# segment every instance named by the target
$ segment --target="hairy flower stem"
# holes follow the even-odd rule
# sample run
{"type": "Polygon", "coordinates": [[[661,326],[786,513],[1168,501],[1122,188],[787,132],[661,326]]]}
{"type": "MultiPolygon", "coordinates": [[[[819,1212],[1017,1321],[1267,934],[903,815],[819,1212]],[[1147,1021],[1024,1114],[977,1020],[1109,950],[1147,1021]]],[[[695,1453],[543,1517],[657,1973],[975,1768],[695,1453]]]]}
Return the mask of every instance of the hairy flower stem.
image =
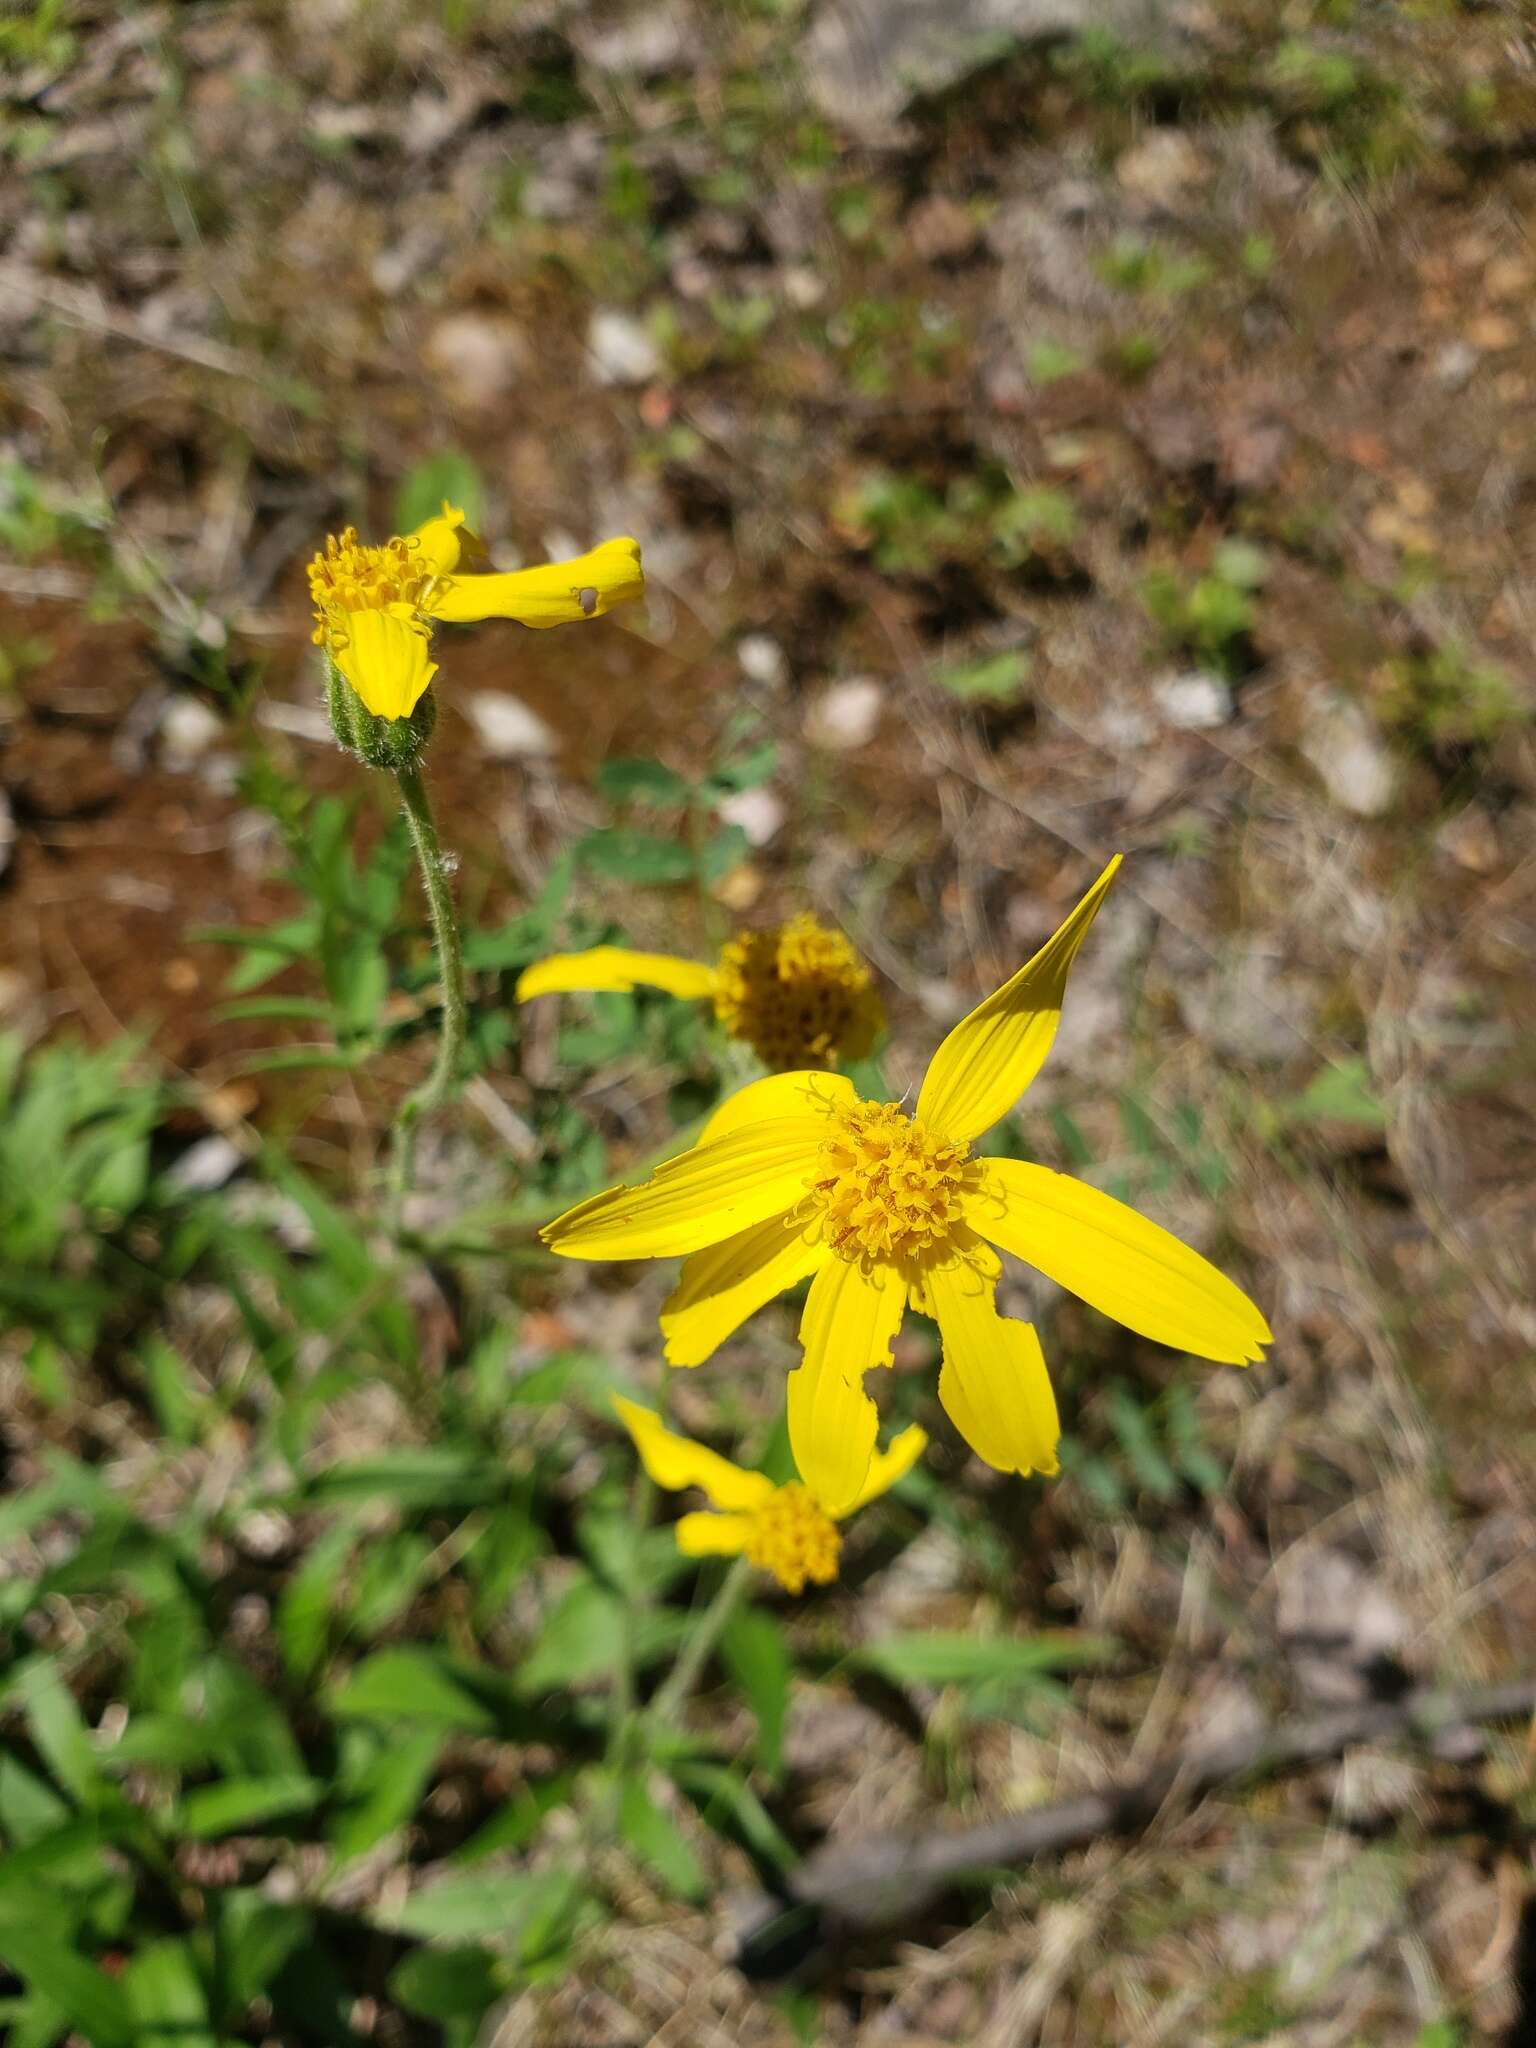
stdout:
{"type": "Polygon", "coordinates": [[[652,1700],[647,1717],[659,1725],[674,1720],[685,1705],[738,1606],[752,1571],[751,1561],[744,1555],[737,1557],[689,1637],[673,1669],[652,1700]]]}
{"type": "Polygon", "coordinates": [[[430,913],[442,987],[441,1021],[434,1064],[428,1077],[404,1099],[395,1117],[387,1182],[386,1225],[391,1236],[398,1239],[413,1175],[417,1138],[422,1120],[450,1099],[457,1085],[466,1029],[466,1002],[462,949],[449,880],[428,795],[419,765],[398,766],[394,773],[416,852],[430,913]]]}

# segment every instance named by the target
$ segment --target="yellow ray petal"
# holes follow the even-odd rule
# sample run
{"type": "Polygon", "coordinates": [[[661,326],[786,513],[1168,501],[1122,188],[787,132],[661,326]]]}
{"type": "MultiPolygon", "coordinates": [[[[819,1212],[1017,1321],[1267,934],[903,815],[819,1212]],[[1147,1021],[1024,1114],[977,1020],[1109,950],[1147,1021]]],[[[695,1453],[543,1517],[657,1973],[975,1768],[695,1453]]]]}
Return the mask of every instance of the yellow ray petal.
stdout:
{"type": "Polygon", "coordinates": [[[612,1404],[634,1441],[646,1471],[657,1485],[675,1492],[694,1485],[701,1488],[714,1506],[724,1510],[751,1511],[768,1499],[774,1491],[773,1483],[761,1473],[746,1471],[702,1445],[667,1429],[655,1412],[617,1395],[612,1404]]]}
{"type": "Polygon", "coordinates": [[[998,1315],[995,1303],[995,1275],[962,1249],[951,1259],[929,1267],[925,1275],[925,1298],[940,1327],[943,1350],[939,1398],[967,1444],[987,1463],[1002,1471],[1055,1473],[1060,1430],[1054,1398],[1037,1334],[1031,1325],[998,1315]]]}
{"type": "Polygon", "coordinates": [[[345,644],[333,645],[333,658],[349,684],[371,714],[393,720],[408,717],[438,669],[430,657],[430,631],[418,620],[411,607],[401,604],[382,610],[358,610],[344,614],[345,644]]]}
{"type": "Polygon", "coordinates": [[[931,1061],[918,1098],[916,1115],[931,1128],[956,1141],[975,1139],[1003,1117],[1029,1086],[1045,1060],[1056,1033],[1069,970],[1121,862],[1119,855],[1112,859],[1067,919],[1029,962],[950,1031],[931,1061]]]}
{"type": "Polygon", "coordinates": [[[678,1550],[686,1556],[738,1555],[745,1549],[751,1534],[753,1521],[749,1514],[693,1512],[680,1517],[674,1527],[678,1550]]]}
{"type": "Polygon", "coordinates": [[[425,521],[406,537],[416,561],[434,576],[447,576],[456,569],[467,546],[471,548],[478,544],[464,526],[465,512],[444,502],[441,512],[425,521]]]}
{"type": "Polygon", "coordinates": [[[1233,1282],[1173,1235],[1114,1198],[1071,1177],[1034,1164],[1002,1159],[983,1161],[979,1188],[967,1209],[972,1226],[993,1243],[1030,1264],[1103,1313],[1147,1338],[1216,1362],[1246,1364],[1258,1358],[1273,1336],[1261,1312],[1233,1282]]]}
{"type": "Polygon", "coordinates": [[[705,998],[713,992],[716,976],[713,967],[669,954],[643,952],[615,946],[603,946],[580,952],[551,955],[530,965],[520,976],[515,991],[519,1003],[546,994],[564,992],[631,992],[640,985],[655,987],[680,998],[705,998]]]}
{"type": "Polygon", "coordinates": [[[885,1450],[874,1452],[863,1486],[857,1496],[838,1518],[843,1518],[891,1489],[916,1464],[928,1442],[927,1432],[914,1424],[901,1432],[885,1450]]]}
{"type": "Polygon", "coordinates": [[[676,1256],[694,1252],[776,1215],[785,1215],[803,1199],[823,1126],[819,1119],[787,1116],[693,1148],[658,1168],[640,1187],[617,1186],[580,1203],[541,1231],[544,1242],[560,1256],[610,1260],[676,1256]]]}
{"type": "Polygon", "coordinates": [[[759,1079],[740,1088],[717,1107],[704,1126],[699,1142],[704,1143],[768,1119],[786,1116],[824,1115],[856,1099],[853,1085],[846,1077],[819,1070],[796,1070],[759,1079]]]}
{"type": "Polygon", "coordinates": [[[628,537],[610,540],[574,559],[516,571],[448,577],[427,600],[433,617],[447,622],[468,623],[494,618],[513,619],[531,627],[545,628],[599,616],[617,605],[638,598],[644,590],[639,543],[628,537]]]}
{"type": "Polygon", "coordinates": [[[781,1292],[816,1271],[832,1253],[820,1235],[776,1216],[692,1255],[684,1264],[679,1282],[660,1313],[667,1362],[677,1367],[698,1366],[757,1309],[781,1292]]]}
{"type": "Polygon", "coordinates": [[[788,1376],[787,1413],[791,1448],[805,1484],[830,1516],[844,1516],[856,1503],[867,1480],[878,1433],[878,1411],[863,1386],[865,1372],[877,1365],[890,1365],[890,1345],[900,1325],[907,1292],[905,1279],[892,1264],[852,1261],[834,1256],[821,1267],[812,1283],[801,1325],[804,1362],[788,1376]]]}

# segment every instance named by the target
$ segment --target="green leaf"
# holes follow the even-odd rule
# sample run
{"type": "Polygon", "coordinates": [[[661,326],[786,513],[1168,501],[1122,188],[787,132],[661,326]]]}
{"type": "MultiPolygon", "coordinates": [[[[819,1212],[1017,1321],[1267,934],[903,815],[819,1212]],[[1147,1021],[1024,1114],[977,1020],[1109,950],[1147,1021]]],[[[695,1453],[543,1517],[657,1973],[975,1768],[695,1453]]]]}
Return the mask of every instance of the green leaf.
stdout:
{"type": "Polygon", "coordinates": [[[137,2048],[139,2033],[124,1989],[55,1934],[37,1925],[37,1901],[0,1907],[0,1959],[33,1991],[49,1999],[86,2038],[92,2048],[137,2048]],[[4,1916],[12,1911],[21,1917],[14,1919],[4,1916]]]}
{"type": "Polygon", "coordinates": [[[708,1890],[705,1872],[675,1821],[656,1804],[639,1774],[629,1773],[622,1782],[619,1803],[620,1835],[643,1863],[650,1867],[669,1889],[686,1900],[699,1901],[708,1890]]]}
{"type": "Polygon", "coordinates": [[[1031,678],[1032,662],[1026,651],[1014,649],[983,656],[970,661],[946,666],[939,670],[937,680],[942,687],[963,701],[1005,704],[1017,701],[1027,690],[1031,678]]]}
{"type": "Polygon", "coordinates": [[[496,1500],[506,1492],[507,1476],[498,1463],[480,1452],[443,1446],[385,1451],[371,1457],[339,1463],[316,1475],[305,1488],[307,1498],[318,1506],[383,1497],[402,1507],[421,1508],[471,1507],[496,1500]]]}
{"type": "Polygon", "coordinates": [[[326,1701],[330,1712],[338,1718],[413,1721],[483,1733],[493,1732],[498,1720],[491,1706],[468,1687],[442,1654],[420,1648],[399,1647],[378,1652],[362,1661],[340,1685],[332,1689],[326,1701]]]}
{"type": "Polygon", "coordinates": [[[1291,1122],[1312,1123],[1327,1121],[1353,1122],[1378,1130],[1386,1126],[1386,1111],[1376,1093],[1368,1066],[1364,1058],[1355,1057],[1325,1066],[1287,1107],[1286,1114],[1291,1122]]]}
{"type": "Polygon", "coordinates": [[[274,1628],[285,1665],[295,1677],[306,1677],[318,1667],[326,1649],[330,1617],[342,1576],[359,1534],[348,1522],[328,1528],[313,1542],[285,1586],[276,1608],[274,1628]]]}
{"type": "Polygon", "coordinates": [[[211,1894],[210,1904],[217,1917],[216,1957],[220,1975],[219,1990],[221,2009],[239,2015],[265,1989],[295,1949],[313,1942],[313,1919],[308,1909],[270,1900],[254,1889],[243,1889],[211,1894]]]}
{"type": "Polygon", "coordinates": [[[376,1917],[390,1930],[427,1939],[437,1938],[458,1939],[484,1937],[513,1938],[527,1924],[551,1879],[546,1873],[527,1872],[493,1876],[482,1874],[449,1878],[412,1893],[397,1905],[380,1909],[376,1917]]]}
{"type": "Polygon", "coordinates": [[[896,1684],[971,1685],[994,1680],[1013,1680],[1023,1684],[1057,1671],[1087,1668],[1107,1661],[1117,1648],[1111,1639],[1067,1630],[1022,1637],[981,1638],[969,1634],[938,1632],[893,1636],[853,1651],[850,1661],[873,1668],[896,1684]]]}
{"type": "Polygon", "coordinates": [[[123,1983],[138,2022],[135,2038],[136,2048],[220,2048],[212,2024],[205,1992],[188,1943],[175,1940],[163,1940],[141,1947],[130,1961],[123,1983]]]}
{"type": "Polygon", "coordinates": [[[234,1778],[187,1792],[178,1805],[176,1820],[182,1832],[198,1840],[253,1828],[280,1815],[308,1812],[326,1795],[325,1783],[310,1776],[285,1776],[234,1778]]]}
{"type": "Polygon", "coordinates": [[[506,1964],[482,1947],[464,1946],[438,1949],[421,1948],[405,1956],[388,1977],[389,1995],[409,2011],[429,2020],[477,2019],[507,1988],[511,1977],[506,1964]]]}
{"type": "Polygon", "coordinates": [[[464,513],[468,527],[478,530],[485,514],[485,492],[481,471],[469,455],[445,448],[412,467],[399,486],[394,505],[395,532],[405,535],[439,514],[444,500],[464,513]]]}
{"type": "Polygon", "coordinates": [[[757,1761],[772,1778],[782,1770],[784,1729],[788,1710],[792,1661],[783,1630],[774,1618],[761,1610],[743,1608],[732,1618],[721,1639],[721,1651],[726,1667],[746,1696],[758,1723],[757,1761]]]}
{"type": "Polygon", "coordinates": [[[612,802],[648,804],[657,807],[682,807],[690,801],[693,786],[659,762],[649,759],[619,758],[605,761],[598,766],[595,779],[599,791],[612,802]]]}
{"type": "Polygon", "coordinates": [[[367,1852],[386,1836],[405,1825],[415,1813],[443,1745],[443,1732],[433,1727],[409,1737],[391,1739],[352,1787],[353,1801],[331,1827],[331,1838],[338,1858],[344,1862],[367,1852]]]}
{"type": "Polygon", "coordinates": [[[678,1642],[689,1626],[686,1616],[654,1612],[634,1614],[616,1594],[585,1575],[575,1582],[546,1617],[533,1650],[517,1674],[517,1689],[524,1696],[568,1687],[608,1675],[615,1665],[626,1629],[632,1630],[631,1650],[637,1668],[646,1667],[678,1642]]]}
{"type": "Polygon", "coordinates": [[[613,828],[589,833],[577,843],[575,851],[583,863],[598,874],[638,885],[659,885],[684,883],[694,878],[695,862],[692,849],[679,841],[635,829],[613,828]]]}

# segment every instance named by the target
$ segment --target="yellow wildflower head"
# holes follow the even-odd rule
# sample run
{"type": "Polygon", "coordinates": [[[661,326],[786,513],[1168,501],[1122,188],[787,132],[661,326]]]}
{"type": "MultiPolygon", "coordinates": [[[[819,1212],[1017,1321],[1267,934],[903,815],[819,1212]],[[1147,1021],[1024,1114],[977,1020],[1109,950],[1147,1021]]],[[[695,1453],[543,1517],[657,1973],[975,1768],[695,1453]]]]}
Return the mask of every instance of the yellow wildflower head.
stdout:
{"type": "MultiPolygon", "coordinates": [[[[504,617],[540,628],[592,618],[643,593],[639,544],[628,538],[609,541],[570,561],[507,573],[465,573],[465,566],[484,557],[479,541],[464,527],[464,512],[444,502],[442,510],[411,533],[374,544],[362,542],[353,526],[329,537],[309,565],[308,578],[315,623],[313,637],[370,715],[390,722],[408,719],[437,671],[429,651],[435,622],[469,623],[504,617]]],[[[339,735],[351,746],[356,737],[350,728],[339,735]]]]}
{"type": "Polygon", "coordinates": [[[886,1451],[876,1454],[858,1496],[834,1516],[808,1486],[798,1480],[777,1486],[762,1473],[742,1469],[699,1443],[668,1430],[655,1413],[621,1397],[615,1397],[614,1408],[634,1441],[646,1471],[657,1485],[675,1491],[697,1486],[709,1500],[713,1511],[685,1514],[675,1526],[679,1548],[688,1556],[745,1554],[753,1565],[771,1574],[789,1593],[800,1594],[807,1584],[829,1584],[837,1578],[842,1541],[837,1522],[893,1486],[919,1458],[927,1440],[921,1428],[911,1427],[897,1436],[886,1451]]]}
{"type": "Polygon", "coordinates": [[[714,991],[715,1013],[730,1035],[750,1045],[766,1067],[778,1071],[863,1058],[871,1051],[884,1025],[884,1012],[869,969],[843,935],[804,912],[779,927],[737,935],[720,953],[714,991]]]}
{"type": "Polygon", "coordinates": [[[660,1315],[669,1363],[697,1366],[774,1294],[810,1280],[800,1327],[804,1361],[789,1377],[787,1408],[791,1449],[810,1495],[833,1520],[863,1493],[878,1433],[878,1411],[863,1386],[868,1370],[891,1363],[891,1347],[908,1304],[937,1321],[943,1353],[937,1395],[958,1432],[982,1460],[1007,1473],[1055,1472],[1060,1431],[1053,1391],[1036,1330],[997,1311],[998,1251],[1014,1256],[1144,1337],[1214,1361],[1242,1364],[1258,1358],[1272,1337],[1262,1313],[1230,1279],[1164,1229],[1093,1186],[1024,1159],[976,1156],[971,1149],[1012,1107],[1044,1064],[1058,1026],[1070,968],[1120,865],[1112,860],[1033,958],[953,1028],[932,1058],[910,1115],[897,1104],[862,1101],[846,1077],[810,1070],[768,1077],[738,1091],[713,1114],[693,1149],[662,1165],[643,1188],[618,1188],[585,1201],[541,1233],[558,1254],[592,1259],[684,1256],[682,1276],[660,1315]]]}
{"type": "Polygon", "coordinates": [[[640,986],[659,988],[680,998],[711,999],[718,1018],[733,1037],[750,1045],[768,1068],[781,1070],[862,1058],[871,1051],[885,1024],[884,1010],[871,973],[843,935],[803,913],[780,927],[739,935],[724,947],[717,965],[608,945],[578,953],[550,955],[525,969],[516,987],[519,1001],[562,991],[629,992],[640,986]]]}

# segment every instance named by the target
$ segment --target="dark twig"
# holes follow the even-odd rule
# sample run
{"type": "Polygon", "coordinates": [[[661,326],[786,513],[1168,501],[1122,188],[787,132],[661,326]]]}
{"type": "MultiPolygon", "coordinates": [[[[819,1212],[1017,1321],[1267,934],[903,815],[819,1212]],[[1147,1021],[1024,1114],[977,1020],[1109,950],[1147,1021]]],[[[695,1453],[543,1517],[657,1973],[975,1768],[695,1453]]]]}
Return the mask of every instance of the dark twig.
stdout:
{"type": "MultiPolygon", "coordinates": [[[[1464,1691],[1419,1689],[1391,1702],[1370,1701],[1293,1723],[1268,1724],[1221,1742],[1188,1750],[1134,1779],[971,1828],[877,1835],[849,1845],[833,1844],[814,1852],[788,1879],[789,1908],[813,1909],[827,1931],[888,1927],[913,1916],[960,1878],[1085,1846],[1093,1841],[1137,1832],[1152,1822],[1170,1799],[1186,1803],[1233,1781],[1287,1771],[1329,1759],[1361,1744],[1403,1739],[1430,1747],[1457,1730],[1536,1715],[1535,1675],[1484,1688],[1464,1691]]],[[[785,1916],[782,1901],[763,1913],[760,1933],[785,1916]]]]}

